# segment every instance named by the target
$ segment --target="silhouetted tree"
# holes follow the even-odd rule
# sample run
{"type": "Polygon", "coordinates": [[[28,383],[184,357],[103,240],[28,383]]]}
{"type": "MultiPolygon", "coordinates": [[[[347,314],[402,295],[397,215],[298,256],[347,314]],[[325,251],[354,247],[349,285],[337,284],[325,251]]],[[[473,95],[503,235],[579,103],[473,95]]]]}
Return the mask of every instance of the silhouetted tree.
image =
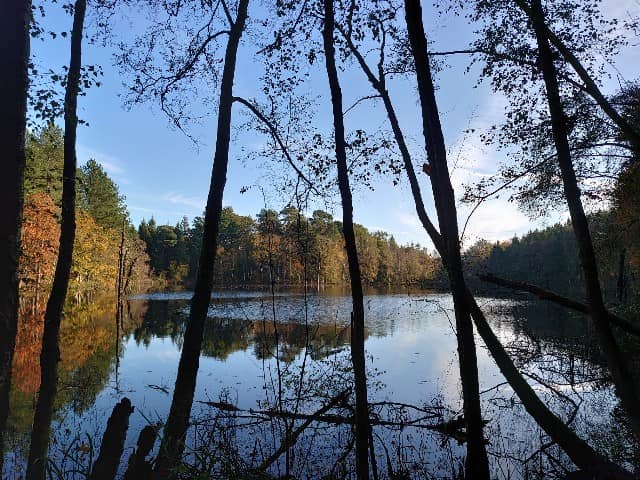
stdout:
{"type": "Polygon", "coordinates": [[[583,272],[590,312],[598,337],[600,348],[607,362],[617,392],[626,411],[636,438],[640,439],[640,396],[626,361],[613,334],[609,321],[601,290],[597,263],[587,219],[580,197],[580,191],[576,178],[567,136],[567,119],[563,110],[553,57],[544,23],[544,15],[540,0],[532,0],[531,8],[540,64],[545,84],[552,124],[552,132],[557,154],[557,159],[561,171],[564,191],[576,239],[583,272]]]}
{"type": "Polygon", "coordinates": [[[65,96],[64,119],[64,155],[60,244],[52,288],[47,305],[44,318],[44,329],[40,359],[41,380],[34,418],[27,470],[27,480],[41,480],[45,478],[50,429],[58,379],[58,363],[60,359],[59,334],[63,308],[67,293],[72,263],[76,224],[76,158],[77,100],[80,87],[83,30],[86,8],[86,0],[76,0],[73,9],[73,25],[71,35],[71,51],[65,96]]]}
{"type": "Polygon", "coordinates": [[[354,373],[356,401],[355,415],[356,459],[356,468],[358,479],[365,480],[369,478],[369,454],[375,471],[375,454],[372,440],[370,446],[371,429],[368,408],[366,370],[364,343],[364,308],[361,273],[353,221],[353,209],[345,142],[342,96],[335,59],[334,36],[334,9],[333,0],[324,0],[323,7],[324,14],[323,41],[326,69],[331,93],[336,161],[338,176],[338,184],[341,196],[343,216],[343,232],[349,268],[353,311],[351,315],[351,355],[354,373]]]}
{"type": "Polygon", "coordinates": [[[463,405],[468,434],[467,457],[465,463],[466,476],[470,478],[489,478],[489,469],[483,434],[483,426],[480,406],[477,361],[472,323],[467,298],[467,290],[463,274],[454,194],[449,175],[444,139],[437,106],[427,51],[427,43],[422,22],[422,11],[419,0],[405,0],[406,17],[408,34],[414,61],[421,107],[423,132],[430,169],[431,184],[440,228],[442,245],[441,253],[449,277],[449,281],[454,302],[460,371],[463,395],[463,405]]]}
{"type": "Polygon", "coordinates": [[[244,30],[249,0],[239,0],[236,18],[232,19],[226,5],[223,4],[229,24],[228,41],[226,49],[219,97],[216,145],[210,188],[204,217],[202,247],[194,292],[176,379],[170,411],[164,430],[163,437],[156,465],[156,474],[158,478],[167,478],[176,476],[174,470],[181,458],[194,395],[205,321],[207,317],[212,289],[220,219],[222,208],[222,200],[228,167],[231,121],[231,113],[233,102],[233,86],[238,48],[244,30]]]}
{"type": "Polygon", "coordinates": [[[0,360],[0,476],[4,460],[4,435],[8,409],[12,362],[17,328],[18,302],[18,270],[23,200],[23,176],[25,164],[25,139],[27,104],[29,48],[29,28],[31,16],[31,2],[27,0],[8,1],[0,4],[0,114],[3,119],[3,126],[0,130],[0,158],[2,158],[2,173],[0,181],[0,269],[0,360]]]}

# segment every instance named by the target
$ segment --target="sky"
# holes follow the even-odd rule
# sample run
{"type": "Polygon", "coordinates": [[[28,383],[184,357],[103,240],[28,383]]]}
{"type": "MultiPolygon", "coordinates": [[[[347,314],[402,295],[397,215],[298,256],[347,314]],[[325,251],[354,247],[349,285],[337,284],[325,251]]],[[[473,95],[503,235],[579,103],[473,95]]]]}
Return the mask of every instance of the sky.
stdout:
{"type": "MultiPolygon", "coordinates": [[[[213,92],[195,91],[190,99],[195,114],[205,117],[188,132],[198,143],[174,128],[157,106],[150,103],[128,107],[124,104],[127,78],[113,65],[114,46],[84,45],[83,63],[101,64],[104,74],[101,87],[92,89],[79,100],[79,114],[90,126],[79,126],[77,150],[79,164],[95,158],[116,182],[124,195],[134,224],[153,216],[158,223],[176,224],[184,215],[190,219],[203,213],[210,180],[215,138],[215,105],[203,101],[213,92]]],[[[437,98],[449,154],[451,176],[457,199],[461,194],[463,184],[476,181],[495,172],[505,157],[480,141],[479,136],[463,133],[470,128],[481,131],[503,119],[505,100],[491,92],[487,85],[477,85],[477,69],[466,70],[468,59],[458,55],[438,76],[437,98]]],[[[278,191],[279,170],[247,154],[247,149],[264,145],[268,138],[238,130],[247,117],[236,104],[233,114],[234,127],[224,205],[243,215],[254,215],[262,208],[283,209],[288,198],[285,192],[278,191]]],[[[374,191],[357,186],[354,193],[354,220],[370,229],[388,231],[400,242],[432,246],[418,220],[409,188],[404,178],[398,186],[392,186],[388,178],[378,178],[373,183],[374,191]]],[[[566,218],[565,212],[552,212],[546,218],[529,219],[516,206],[501,198],[486,202],[474,213],[465,232],[464,245],[468,246],[480,237],[492,241],[506,239],[566,218]]],[[[416,162],[425,157],[416,88],[408,81],[395,81],[388,86],[416,162]]],[[[424,1],[424,20],[434,50],[453,50],[465,48],[473,36],[462,18],[440,19],[424,1]]],[[[254,55],[255,46],[246,36],[239,51],[234,93],[250,98],[256,94],[261,68],[254,55]]],[[[55,40],[32,41],[32,53],[38,66],[60,67],[68,61],[68,40],[59,37],[55,40]]],[[[347,130],[359,128],[389,130],[380,104],[363,102],[345,117],[347,130]]],[[[331,122],[326,78],[319,69],[309,83],[309,90],[320,97],[316,118],[326,133],[330,132],[331,122]]],[[[361,71],[351,69],[341,73],[345,109],[361,96],[372,94],[361,71]]],[[[634,41],[618,58],[614,70],[628,80],[640,76],[640,50],[634,41]]],[[[640,8],[635,0],[606,0],[602,6],[606,14],[617,19],[638,13],[640,8]]],[[[70,29],[71,18],[53,10],[45,18],[48,28],[59,31],[70,29]]],[[[435,218],[428,179],[420,174],[428,211],[435,218]]],[[[331,208],[335,218],[342,216],[334,197],[331,205],[315,204],[311,208],[331,208]]],[[[137,29],[136,20],[126,24],[121,23],[114,28],[126,34],[137,29]]],[[[459,224],[464,225],[470,208],[458,203],[459,224]]],[[[605,83],[605,91],[613,91],[616,85],[614,80],[605,83]]]]}

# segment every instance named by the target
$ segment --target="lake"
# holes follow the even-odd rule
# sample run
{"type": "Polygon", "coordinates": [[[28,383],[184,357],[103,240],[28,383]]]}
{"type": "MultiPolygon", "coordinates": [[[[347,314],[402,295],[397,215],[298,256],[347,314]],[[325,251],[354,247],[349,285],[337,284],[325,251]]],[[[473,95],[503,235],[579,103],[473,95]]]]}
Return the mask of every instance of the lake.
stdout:
{"type": "MultiPolygon", "coordinates": [[[[349,352],[349,316],[352,302],[347,292],[255,291],[228,291],[213,295],[206,326],[188,444],[187,463],[231,477],[233,470],[261,464],[279,447],[283,436],[294,431],[311,415],[351,384],[349,352]],[[296,421],[272,414],[278,410],[297,414],[296,421]]],[[[143,426],[164,422],[168,413],[189,306],[190,292],[138,295],[128,300],[122,325],[116,326],[114,305],[107,300],[68,313],[62,328],[62,362],[51,453],[58,477],[81,478],[98,446],[106,421],[114,405],[125,395],[134,405],[122,468],[143,426]]],[[[434,425],[454,425],[462,407],[451,296],[425,292],[371,292],[365,299],[367,365],[378,467],[385,477],[390,467],[411,472],[415,478],[451,478],[458,469],[465,449],[457,432],[446,434],[434,425]]],[[[617,402],[599,360],[586,320],[547,304],[521,299],[479,298],[495,332],[541,396],[586,439],[609,454],[624,457],[627,448],[624,430],[617,419],[617,402]]],[[[525,413],[480,340],[476,336],[483,413],[493,474],[498,478],[536,478],[543,471],[570,465],[525,413]]],[[[349,417],[349,405],[339,404],[330,413],[334,415],[313,423],[299,435],[295,446],[271,464],[269,471],[282,476],[287,470],[297,478],[316,478],[331,471],[338,476],[354,461],[348,453],[352,426],[338,420],[349,417]]],[[[41,327],[38,319],[23,316],[17,343],[5,475],[16,480],[22,475],[38,382],[38,344],[41,327]]]]}

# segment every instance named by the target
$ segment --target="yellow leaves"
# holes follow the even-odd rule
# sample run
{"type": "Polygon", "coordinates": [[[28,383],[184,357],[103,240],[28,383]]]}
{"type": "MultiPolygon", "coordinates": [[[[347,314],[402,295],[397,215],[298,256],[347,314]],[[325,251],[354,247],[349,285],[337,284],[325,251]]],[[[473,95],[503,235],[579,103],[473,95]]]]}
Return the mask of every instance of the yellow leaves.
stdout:
{"type": "Polygon", "coordinates": [[[97,293],[110,293],[115,291],[117,278],[118,254],[119,245],[116,232],[100,227],[90,215],[82,211],[78,211],[76,223],[76,236],[73,255],[72,276],[69,288],[69,293],[79,300],[84,296],[91,296],[97,293]]]}
{"type": "MultiPolygon", "coordinates": [[[[46,193],[36,193],[26,197],[23,214],[22,245],[22,254],[20,262],[21,302],[23,309],[30,306],[33,312],[43,310],[47,300],[55,269],[59,242],[60,228],[58,220],[59,212],[52,199],[46,193]]],[[[116,287],[120,233],[99,226],[91,216],[79,209],[76,214],[76,236],[74,245],[73,260],[68,296],[74,298],[78,301],[91,297],[99,293],[113,293],[116,287]]]]}

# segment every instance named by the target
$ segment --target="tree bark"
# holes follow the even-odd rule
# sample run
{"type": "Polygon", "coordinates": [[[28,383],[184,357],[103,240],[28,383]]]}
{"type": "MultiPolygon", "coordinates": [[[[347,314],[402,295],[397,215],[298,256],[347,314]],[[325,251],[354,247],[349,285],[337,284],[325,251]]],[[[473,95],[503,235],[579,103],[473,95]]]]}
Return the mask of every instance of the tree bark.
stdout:
{"type": "Polygon", "coordinates": [[[585,284],[590,313],[597,335],[600,348],[609,368],[617,393],[626,412],[635,437],[640,440],[640,396],[631,374],[611,330],[601,291],[598,269],[588,223],[581,200],[570,151],[565,117],[560,96],[555,67],[544,24],[544,15],[540,0],[533,0],[531,9],[533,13],[533,25],[538,46],[539,61],[545,83],[552,125],[552,131],[562,178],[565,197],[567,202],[577,243],[585,284]]]}
{"type": "Polygon", "coordinates": [[[4,433],[8,414],[12,364],[17,328],[18,306],[18,271],[23,201],[23,179],[25,160],[24,144],[25,140],[28,84],[29,42],[29,24],[31,16],[31,0],[26,0],[0,1],[0,117],[3,121],[0,130],[0,159],[2,159],[2,174],[0,178],[0,257],[0,339],[0,478],[2,474],[4,455],[4,433]]]}
{"type": "Polygon", "coordinates": [[[41,375],[39,393],[34,416],[26,479],[31,480],[44,480],[51,422],[53,413],[53,405],[57,389],[58,371],[58,363],[60,358],[59,341],[59,334],[62,312],[67,292],[71,267],[76,225],[75,216],[76,191],[75,187],[76,169],[76,160],[77,100],[80,82],[82,35],[86,8],[86,0],[76,0],[74,7],[73,26],[71,36],[71,50],[65,97],[64,121],[65,125],[64,142],[63,184],[60,244],[52,288],[47,304],[44,320],[44,329],[40,359],[41,375]]]}
{"type": "Polygon", "coordinates": [[[618,302],[622,303],[625,298],[625,288],[626,284],[625,265],[626,249],[624,248],[620,251],[619,259],[618,276],[617,280],[616,289],[616,297],[618,302]]]}
{"type": "Polygon", "coordinates": [[[454,304],[460,373],[462,385],[464,414],[468,432],[467,455],[465,463],[465,474],[467,478],[482,479],[489,479],[489,469],[483,434],[483,427],[481,413],[476,351],[471,318],[467,304],[466,289],[462,268],[454,193],[450,180],[446,156],[446,147],[444,142],[430,69],[426,39],[422,22],[422,11],[419,0],[405,0],[406,17],[409,39],[414,59],[423,120],[423,131],[431,173],[431,181],[443,246],[443,252],[454,304]]]}
{"type": "Polygon", "coordinates": [[[157,434],[157,430],[155,426],[147,425],[141,431],[138,438],[135,451],[131,453],[128,464],[123,480],[150,480],[152,477],[152,470],[151,463],[145,459],[152,450],[156,440],[157,434]]]}
{"type": "Polygon", "coordinates": [[[181,458],[195,391],[204,326],[210,302],[212,290],[219,224],[222,208],[222,201],[228,166],[232,107],[233,103],[233,87],[238,46],[245,27],[249,0],[240,0],[236,19],[232,26],[226,48],[219,103],[216,145],[210,188],[207,201],[203,230],[202,246],[196,282],[190,310],[189,321],[185,330],[184,341],[170,411],[165,427],[156,465],[155,477],[160,478],[172,478],[174,470],[181,458]]]}
{"type": "MultiPolygon", "coordinates": [[[[333,0],[324,0],[324,17],[323,40],[325,55],[325,63],[331,95],[333,116],[335,148],[338,177],[338,184],[341,196],[343,216],[343,233],[347,255],[350,278],[353,310],[351,316],[351,354],[354,373],[356,402],[355,409],[355,443],[357,476],[359,480],[369,480],[369,448],[368,444],[371,428],[369,421],[366,378],[364,319],[363,291],[353,221],[353,209],[346,154],[342,94],[336,67],[334,43],[334,11],[333,0]]],[[[375,462],[373,449],[371,455],[372,463],[375,462]]]]}

